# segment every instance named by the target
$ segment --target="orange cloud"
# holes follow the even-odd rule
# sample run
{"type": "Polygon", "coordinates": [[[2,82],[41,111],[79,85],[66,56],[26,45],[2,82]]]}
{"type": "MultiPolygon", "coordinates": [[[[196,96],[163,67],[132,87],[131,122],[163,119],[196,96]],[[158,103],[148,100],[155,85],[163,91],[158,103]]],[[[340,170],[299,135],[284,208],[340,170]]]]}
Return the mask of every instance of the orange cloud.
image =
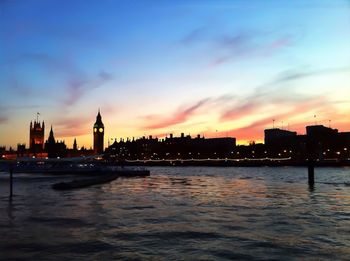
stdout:
{"type": "Polygon", "coordinates": [[[231,109],[223,113],[222,117],[221,115],[221,120],[224,121],[231,120],[235,120],[242,117],[246,116],[255,112],[259,109],[261,108],[262,104],[258,102],[254,101],[253,102],[247,103],[231,109]]]}
{"type": "MultiPolygon", "coordinates": [[[[243,127],[221,132],[220,131],[219,135],[229,135],[235,137],[239,140],[261,139],[263,135],[263,131],[266,127],[268,125],[272,123],[273,119],[289,119],[315,110],[313,109],[325,106],[324,99],[322,97],[311,100],[304,101],[297,104],[290,110],[284,113],[272,114],[271,116],[263,118],[243,127]]],[[[306,124],[302,125],[305,126],[306,124]]]]}
{"type": "Polygon", "coordinates": [[[55,135],[55,136],[60,137],[74,137],[84,135],[91,133],[91,127],[93,123],[93,118],[89,117],[81,118],[83,117],[78,117],[74,118],[63,118],[59,120],[53,124],[55,135]]]}

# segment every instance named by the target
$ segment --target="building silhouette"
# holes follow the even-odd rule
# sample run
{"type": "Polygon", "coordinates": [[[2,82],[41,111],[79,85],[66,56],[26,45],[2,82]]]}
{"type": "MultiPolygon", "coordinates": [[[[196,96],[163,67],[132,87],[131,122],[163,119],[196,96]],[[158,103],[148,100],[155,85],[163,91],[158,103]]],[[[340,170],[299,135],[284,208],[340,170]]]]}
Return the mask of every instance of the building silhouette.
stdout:
{"type": "Polygon", "coordinates": [[[164,139],[160,139],[149,136],[148,138],[144,137],[138,139],[126,140],[122,139],[118,142],[115,140],[113,144],[106,149],[106,157],[112,160],[137,159],[142,160],[155,159],[153,160],[170,159],[181,159],[216,158],[229,157],[236,146],[236,139],[231,137],[219,138],[211,138],[207,139],[198,135],[197,137],[193,138],[189,135],[182,133],[180,137],[174,137],[172,134],[164,139]]]}
{"type": "Polygon", "coordinates": [[[93,149],[95,154],[99,154],[103,153],[104,149],[104,125],[102,121],[102,116],[101,118],[100,110],[98,110],[98,114],[97,115],[95,124],[93,126],[93,149]]]}
{"type": "Polygon", "coordinates": [[[294,139],[297,135],[297,132],[286,130],[281,129],[277,128],[272,128],[274,129],[265,129],[264,132],[264,141],[265,145],[270,146],[284,146],[288,145],[293,142],[293,137],[294,139]]]}
{"type": "Polygon", "coordinates": [[[64,141],[57,141],[55,140],[53,130],[51,125],[51,128],[50,133],[48,139],[45,143],[45,150],[47,153],[49,158],[65,157],[67,153],[67,148],[64,141]]]}
{"type": "Polygon", "coordinates": [[[104,154],[103,160],[122,163],[129,162],[144,162],[148,161],[157,162],[172,161],[185,162],[204,162],[210,160],[214,162],[231,162],[230,164],[241,162],[255,162],[261,164],[279,161],[291,164],[303,164],[310,161],[319,162],[323,164],[334,163],[350,162],[350,132],[340,132],[336,129],[319,125],[306,126],[306,133],[301,135],[296,132],[277,128],[264,129],[264,143],[257,143],[253,142],[248,145],[236,145],[235,137],[215,138],[205,138],[199,135],[192,137],[183,133],[178,138],[171,134],[161,139],[151,136],[116,140],[104,150],[104,126],[99,109],[93,128],[93,148],[78,148],[77,139],[73,141],[72,148],[68,149],[64,141],[59,141],[55,139],[52,125],[48,138],[44,144],[45,123],[37,120],[30,122],[30,137],[29,150],[24,143],[17,144],[17,152],[10,147],[8,151],[4,146],[0,148],[0,159],[16,159],[16,157],[56,158],[67,157],[79,157],[104,154]]]}
{"type": "Polygon", "coordinates": [[[320,161],[335,159],[345,159],[349,158],[350,140],[350,132],[339,132],[335,129],[321,125],[313,125],[309,126],[306,126],[306,135],[299,135],[295,132],[277,129],[271,129],[265,130],[265,149],[269,156],[279,157],[280,156],[290,157],[294,160],[304,160],[308,159],[320,161]]]}
{"type": "Polygon", "coordinates": [[[155,164],[163,164],[164,161],[176,161],[182,164],[198,164],[207,160],[220,160],[224,162],[229,161],[233,164],[241,164],[239,162],[254,162],[257,164],[268,164],[272,162],[288,162],[291,164],[301,164],[310,160],[324,163],[331,162],[340,162],[346,160],[350,160],[350,132],[340,132],[336,129],[329,128],[321,125],[306,126],[306,134],[299,135],[297,132],[274,128],[265,130],[265,143],[252,143],[248,145],[240,145],[236,146],[236,139],[232,137],[220,138],[211,138],[207,139],[198,135],[194,138],[183,133],[178,137],[170,136],[163,139],[154,138],[152,136],[135,139],[120,139],[120,141],[115,140],[113,144],[106,149],[105,154],[105,158],[110,161],[146,163],[151,160],[155,164]]]}
{"type": "Polygon", "coordinates": [[[74,140],[73,147],[73,151],[77,151],[78,149],[76,138],[74,140]]]}
{"type": "Polygon", "coordinates": [[[30,151],[33,153],[39,153],[43,151],[44,147],[44,139],[45,125],[43,120],[42,124],[37,120],[35,120],[33,124],[32,120],[30,123],[30,138],[29,142],[30,146],[30,151]]]}

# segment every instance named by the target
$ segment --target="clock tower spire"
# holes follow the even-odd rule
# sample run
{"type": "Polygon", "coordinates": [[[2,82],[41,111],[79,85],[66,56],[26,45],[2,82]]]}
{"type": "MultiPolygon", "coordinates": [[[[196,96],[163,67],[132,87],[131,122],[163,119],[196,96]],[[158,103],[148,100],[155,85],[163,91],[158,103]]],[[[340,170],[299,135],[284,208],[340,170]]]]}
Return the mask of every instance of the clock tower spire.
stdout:
{"type": "Polygon", "coordinates": [[[94,141],[93,145],[94,151],[95,154],[99,154],[103,153],[104,149],[104,125],[102,121],[102,118],[100,113],[100,109],[99,108],[98,113],[96,119],[96,121],[93,127],[93,133],[94,141]]]}

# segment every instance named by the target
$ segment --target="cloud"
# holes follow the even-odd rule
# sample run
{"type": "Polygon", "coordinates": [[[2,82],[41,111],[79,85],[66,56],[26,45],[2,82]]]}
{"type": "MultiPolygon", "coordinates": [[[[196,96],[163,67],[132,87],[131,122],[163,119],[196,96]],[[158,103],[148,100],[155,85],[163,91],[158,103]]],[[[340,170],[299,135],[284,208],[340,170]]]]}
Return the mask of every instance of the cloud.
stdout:
{"type": "Polygon", "coordinates": [[[70,106],[75,104],[83,95],[86,91],[85,84],[87,84],[87,81],[78,78],[76,79],[72,78],[74,79],[70,79],[68,85],[68,91],[67,96],[64,101],[64,103],[66,106],[70,106]]]}
{"type": "Polygon", "coordinates": [[[292,45],[292,38],[290,37],[282,36],[278,38],[277,38],[266,44],[262,51],[263,53],[264,54],[268,56],[273,54],[280,49],[292,45]]]}
{"type": "Polygon", "coordinates": [[[208,53],[212,52],[210,66],[217,66],[229,62],[233,62],[239,59],[250,57],[262,57],[272,55],[278,51],[286,47],[292,46],[300,35],[299,28],[298,31],[284,28],[281,30],[276,30],[268,32],[262,32],[251,30],[242,30],[234,32],[224,32],[218,33],[218,30],[209,30],[209,28],[204,26],[196,28],[188,33],[181,41],[184,45],[205,43],[208,44],[209,51],[208,53]]]}
{"type": "Polygon", "coordinates": [[[297,102],[298,100],[308,98],[307,96],[303,95],[297,94],[297,88],[285,88],[282,90],[281,88],[286,86],[284,84],[292,83],[293,82],[302,80],[309,77],[313,77],[322,76],[330,74],[342,73],[346,72],[350,72],[350,66],[342,66],[344,67],[326,68],[315,70],[309,70],[301,69],[287,70],[278,74],[275,78],[268,82],[260,85],[255,88],[254,96],[246,98],[249,100],[252,98],[258,98],[258,97],[266,99],[266,97],[275,97],[275,99],[281,99],[289,101],[293,101],[297,102]]]}
{"type": "MultiPolygon", "coordinates": [[[[18,65],[22,65],[35,64],[46,73],[48,72],[54,75],[59,75],[65,84],[66,91],[64,93],[65,97],[53,97],[60,100],[65,106],[72,106],[82,98],[84,94],[96,88],[100,87],[107,82],[111,81],[113,79],[113,75],[103,70],[99,71],[96,75],[88,76],[68,57],[58,58],[42,53],[25,53],[7,61],[3,64],[7,66],[13,66],[14,69],[18,65]]],[[[21,84],[15,72],[8,79],[8,83],[12,90],[14,90],[19,94],[27,96],[30,95],[36,95],[38,93],[21,84]]]]}
{"type": "Polygon", "coordinates": [[[228,110],[223,113],[220,118],[221,121],[235,120],[245,116],[251,114],[255,112],[259,109],[261,108],[261,103],[254,100],[253,101],[242,104],[228,110]]]}
{"type": "MultiPolygon", "coordinates": [[[[53,121],[52,125],[54,129],[55,136],[60,137],[75,137],[83,135],[88,135],[92,133],[92,127],[95,119],[89,116],[88,117],[76,116],[67,116],[63,115],[53,121]]],[[[114,111],[114,107],[108,104],[104,104],[100,111],[103,115],[112,114],[114,111]]]]}
{"type": "Polygon", "coordinates": [[[106,72],[102,71],[98,73],[98,75],[93,78],[85,77],[81,77],[83,76],[77,77],[73,76],[68,82],[68,91],[67,96],[64,100],[64,104],[67,106],[72,106],[82,98],[84,94],[94,89],[99,88],[104,84],[112,79],[113,79],[112,75],[106,72]]]}
{"type": "Polygon", "coordinates": [[[20,97],[26,96],[30,96],[34,94],[34,92],[31,88],[20,83],[18,79],[12,75],[9,75],[8,78],[7,85],[9,89],[9,91],[20,97]]]}
{"type": "Polygon", "coordinates": [[[269,84],[275,84],[292,81],[299,80],[304,78],[316,76],[320,75],[331,74],[339,73],[348,72],[350,73],[350,66],[343,66],[345,67],[327,68],[312,71],[308,71],[304,70],[303,71],[299,70],[292,70],[286,71],[282,73],[272,82],[269,84]]]}
{"type": "Polygon", "coordinates": [[[0,124],[3,124],[7,122],[8,120],[9,119],[5,116],[0,116],[0,124]]]}
{"type": "Polygon", "coordinates": [[[299,106],[299,104],[311,99],[324,98],[324,102],[330,104],[330,101],[326,101],[326,97],[311,95],[313,96],[298,93],[296,88],[284,88],[282,91],[283,84],[294,81],[298,81],[308,77],[313,77],[322,75],[347,72],[350,71],[350,67],[340,67],[336,68],[326,68],[324,69],[311,71],[291,70],[283,72],[269,82],[256,87],[254,93],[246,97],[240,97],[235,104],[225,108],[220,117],[220,121],[232,121],[252,115],[262,113],[268,106],[274,110],[277,108],[284,108],[290,106],[299,106]]]}
{"type": "Polygon", "coordinates": [[[12,89],[16,91],[20,94],[31,95],[37,96],[39,94],[28,88],[28,84],[25,80],[20,77],[17,71],[18,68],[26,68],[27,66],[31,67],[33,65],[40,69],[40,73],[45,74],[51,73],[54,74],[59,75],[65,79],[70,79],[74,77],[81,77],[81,73],[82,74],[75,64],[67,57],[63,58],[57,58],[44,53],[23,53],[13,58],[3,62],[2,64],[8,68],[10,73],[8,79],[8,84],[12,89]]]}
{"type": "Polygon", "coordinates": [[[237,33],[232,35],[226,34],[217,39],[216,44],[220,47],[227,48],[236,51],[242,51],[248,48],[248,43],[252,40],[254,36],[252,33],[244,32],[239,32],[237,33]]]}
{"type": "Polygon", "coordinates": [[[273,119],[279,122],[283,121],[283,119],[287,120],[291,120],[293,117],[297,117],[301,115],[309,113],[314,112],[315,108],[317,109],[328,107],[326,108],[332,107],[326,103],[326,97],[316,97],[316,98],[304,100],[300,102],[295,106],[290,107],[286,107],[287,111],[284,112],[271,114],[270,116],[262,118],[242,127],[229,130],[225,132],[221,132],[221,136],[222,135],[227,133],[235,137],[239,140],[256,139],[263,136],[263,131],[268,125],[272,125],[273,119]]]}
{"type": "Polygon", "coordinates": [[[208,36],[208,32],[207,27],[202,26],[194,29],[191,31],[186,35],[185,35],[181,41],[182,44],[188,45],[196,43],[200,41],[203,41],[208,36]]]}
{"type": "Polygon", "coordinates": [[[284,92],[279,92],[272,89],[265,88],[261,91],[262,90],[258,89],[252,94],[246,97],[242,97],[241,99],[237,99],[236,103],[233,107],[231,102],[226,104],[222,113],[219,118],[221,122],[238,120],[245,117],[262,113],[267,107],[271,107],[275,110],[276,107],[283,106],[285,107],[297,103],[302,102],[305,100],[309,99],[309,97],[298,95],[296,95],[289,90],[285,90],[284,92]]]}
{"type": "Polygon", "coordinates": [[[46,75],[49,73],[54,73],[58,72],[63,73],[65,77],[72,74],[77,74],[76,70],[69,64],[71,63],[66,62],[61,59],[57,59],[48,55],[44,53],[24,53],[14,57],[10,59],[4,60],[0,64],[1,65],[8,69],[6,85],[8,86],[11,91],[20,96],[37,96],[38,94],[31,85],[30,79],[23,78],[21,70],[23,68],[26,70],[32,70],[33,65],[40,69],[40,73],[46,75]]]}
{"type": "MultiPolygon", "coordinates": [[[[142,118],[148,123],[142,128],[146,130],[159,130],[161,134],[170,132],[166,128],[182,123],[181,128],[185,126],[183,123],[190,123],[198,127],[205,125],[205,123],[197,123],[192,120],[195,116],[205,111],[219,112],[218,117],[219,123],[232,124],[227,122],[232,122],[233,127],[236,123],[243,124],[238,120],[247,119],[253,119],[253,123],[236,128],[221,132],[221,135],[229,134],[240,139],[260,139],[263,135],[263,129],[272,124],[272,120],[275,119],[277,123],[284,121],[286,125],[290,123],[301,131],[306,125],[299,126],[299,123],[312,123],[312,116],[316,114],[326,118],[341,119],[347,117],[343,115],[338,115],[339,109],[335,106],[341,102],[346,103],[347,100],[341,101],[331,101],[326,94],[322,93],[309,95],[299,92],[297,88],[283,88],[288,81],[300,81],[306,77],[312,77],[325,74],[346,72],[350,68],[346,67],[340,67],[338,68],[328,68],[320,70],[306,71],[286,71],[276,76],[269,82],[257,86],[252,94],[245,97],[241,97],[229,94],[216,97],[212,97],[198,101],[192,105],[184,108],[181,108],[170,117],[155,115],[147,115],[142,118]]],[[[209,135],[211,127],[205,132],[209,135]]],[[[328,120],[324,120],[324,124],[328,124],[328,120]]]]}
{"type": "Polygon", "coordinates": [[[105,82],[109,81],[113,79],[113,75],[105,71],[100,71],[98,75],[99,78],[102,83],[105,82]]]}
{"type": "Polygon", "coordinates": [[[93,123],[93,120],[89,117],[84,117],[78,116],[80,117],[67,117],[61,118],[56,121],[52,124],[53,126],[55,137],[74,137],[91,133],[91,127],[93,123]]]}
{"type": "Polygon", "coordinates": [[[58,72],[63,73],[67,75],[79,73],[79,71],[75,64],[67,57],[63,58],[57,58],[44,53],[37,52],[39,53],[32,52],[34,53],[23,53],[11,59],[9,59],[2,64],[9,66],[25,65],[30,64],[35,64],[41,66],[42,69],[54,72],[58,72]]]}
{"type": "Polygon", "coordinates": [[[258,115],[263,113],[267,111],[271,111],[273,112],[277,109],[287,108],[291,106],[296,106],[300,103],[302,103],[310,99],[318,98],[323,96],[311,97],[304,95],[298,95],[292,92],[287,90],[283,92],[275,92],[271,90],[265,90],[265,93],[255,93],[247,97],[243,98],[243,102],[239,102],[233,106],[229,104],[229,108],[227,110],[227,106],[220,116],[220,120],[221,122],[238,120],[245,117],[253,115],[258,115]]]}
{"type": "Polygon", "coordinates": [[[197,110],[204,106],[205,105],[209,102],[209,98],[205,98],[207,99],[203,99],[188,107],[183,109],[181,109],[177,112],[176,112],[170,117],[159,119],[160,118],[154,115],[150,115],[143,117],[148,121],[154,121],[151,123],[149,123],[145,126],[143,128],[148,130],[159,129],[168,127],[185,122],[186,121],[193,115],[197,112],[197,110]]]}
{"type": "Polygon", "coordinates": [[[212,60],[211,65],[220,65],[225,63],[237,61],[238,59],[250,57],[263,57],[268,55],[272,55],[281,49],[291,45],[294,40],[289,36],[282,36],[266,37],[259,33],[255,34],[248,32],[242,32],[232,35],[225,35],[216,41],[215,48],[218,54],[218,56],[212,60]]]}

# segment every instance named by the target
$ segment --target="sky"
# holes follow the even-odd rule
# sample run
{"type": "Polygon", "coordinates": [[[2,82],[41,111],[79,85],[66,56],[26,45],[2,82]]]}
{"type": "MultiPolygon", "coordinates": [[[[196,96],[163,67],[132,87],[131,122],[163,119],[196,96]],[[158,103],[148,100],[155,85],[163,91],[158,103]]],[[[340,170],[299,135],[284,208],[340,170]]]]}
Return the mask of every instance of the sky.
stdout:
{"type": "Polygon", "coordinates": [[[105,127],[105,146],[112,139],[139,137],[151,135],[161,138],[172,133],[177,136],[182,132],[194,136],[198,134],[208,137],[236,137],[240,145],[253,140],[259,142],[263,140],[263,129],[277,127],[305,133],[305,125],[320,124],[350,132],[350,2],[346,0],[307,0],[303,1],[257,0],[200,0],[154,1],[118,0],[0,0],[0,145],[14,146],[18,143],[29,143],[29,123],[40,113],[39,119],[44,120],[47,127],[45,133],[46,140],[51,124],[57,139],[66,141],[67,146],[72,148],[73,138],[77,138],[78,146],[92,147],[92,129],[99,107],[105,127]]]}

